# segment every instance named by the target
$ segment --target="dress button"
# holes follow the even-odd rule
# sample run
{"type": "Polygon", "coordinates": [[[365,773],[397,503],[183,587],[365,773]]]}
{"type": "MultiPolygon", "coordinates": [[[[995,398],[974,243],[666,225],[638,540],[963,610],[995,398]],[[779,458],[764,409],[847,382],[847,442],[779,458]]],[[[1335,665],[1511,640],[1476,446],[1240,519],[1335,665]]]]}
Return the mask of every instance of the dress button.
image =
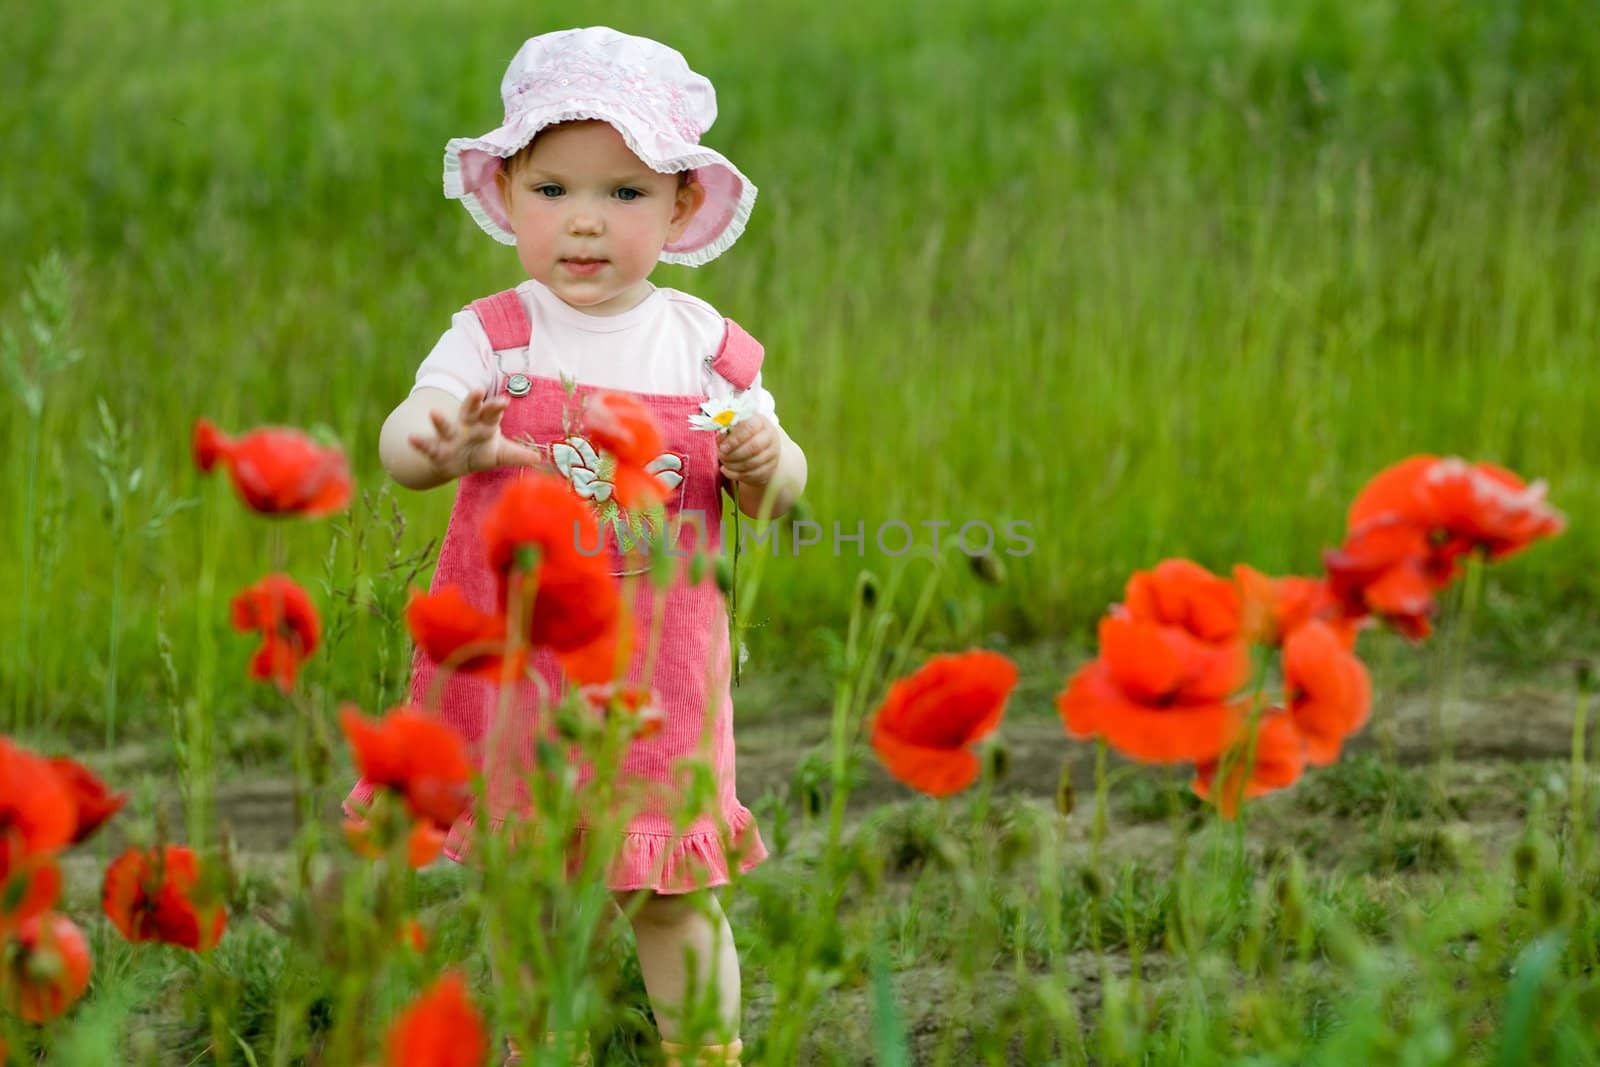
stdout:
{"type": "Polygon", "coordinates": [[[506,385],[506,392],[513,397],[522,397],[528,394],[531,388],[530,378],[521,373],[515,373],[509,376],[506,385]]]}

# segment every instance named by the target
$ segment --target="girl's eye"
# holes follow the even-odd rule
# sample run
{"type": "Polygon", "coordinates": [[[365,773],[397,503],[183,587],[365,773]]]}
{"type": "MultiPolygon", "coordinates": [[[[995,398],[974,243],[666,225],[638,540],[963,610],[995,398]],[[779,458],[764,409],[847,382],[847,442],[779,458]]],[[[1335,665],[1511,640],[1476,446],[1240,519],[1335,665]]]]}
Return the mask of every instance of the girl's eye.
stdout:
{"type": "Polygon", "coordinates": [[[627,202],[635,200],[644,194],[639,190],[631,187],[622,187],[617,190],[616,196],[622,201],[627,202]]]}
{"type": "Polygon", "coordinates": [[[554,198],[562,195],[563,191],[561,186],[551,183],[546,183],[535,186],[533,190],[536,194],[548,198],[554,198]]]}

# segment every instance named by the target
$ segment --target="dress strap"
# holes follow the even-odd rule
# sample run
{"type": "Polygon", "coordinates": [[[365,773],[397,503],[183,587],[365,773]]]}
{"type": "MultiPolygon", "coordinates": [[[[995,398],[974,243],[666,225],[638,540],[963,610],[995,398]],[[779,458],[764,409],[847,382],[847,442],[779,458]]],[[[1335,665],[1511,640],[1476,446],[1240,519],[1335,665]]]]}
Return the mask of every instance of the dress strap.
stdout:
{"type": "Polygon", "coordinates": [[[725,319],[725,336],[717,353],[707,361],[712,370],[740,390],[749,388],[760,370],[764,356],[764,347],[732,319],[725,319]]]}
{"type": "Polygon", "coordinates": [[[527,347],[531,341],[531,323],[516,289],[510,289],[473,301],[469,306],[478,318],[488,336],[492,349],[496,351],[527,347]]]}

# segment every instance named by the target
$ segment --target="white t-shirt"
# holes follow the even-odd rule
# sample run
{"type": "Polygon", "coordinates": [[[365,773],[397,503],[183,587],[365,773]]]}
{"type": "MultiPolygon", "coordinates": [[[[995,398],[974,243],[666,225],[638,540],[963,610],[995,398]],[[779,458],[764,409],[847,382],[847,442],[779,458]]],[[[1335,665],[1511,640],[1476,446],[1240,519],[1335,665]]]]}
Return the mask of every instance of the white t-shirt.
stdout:
{"type": "MultiPolygon", "coordinates": [[[[674,289],[654,287],[646,298],[627,312],[611,316],[591,316],[565,303],[542,284],[530,279],[516,290],[530,318],[533,342],[525,352],[510,350],[500,353],[503,372],[558,379],[564,376],[582,385],[647,393],[682,395],[703,393],[714,398],[732,397],[740,391],[710,367],[708,361],[720,348],[726,331],[723,317],[707,302],[674,289]]],[[[462,400],[474,389],[494,390],[497,379],[496,357],[479,319],[469,308],[455,313],[451,325],[419,367],[414,388],[439,388],[462,400]]],[[[755,410],[777,426],[774,397],[763,388],[759,371],[750,385],[757,400],[755,410]]]]}

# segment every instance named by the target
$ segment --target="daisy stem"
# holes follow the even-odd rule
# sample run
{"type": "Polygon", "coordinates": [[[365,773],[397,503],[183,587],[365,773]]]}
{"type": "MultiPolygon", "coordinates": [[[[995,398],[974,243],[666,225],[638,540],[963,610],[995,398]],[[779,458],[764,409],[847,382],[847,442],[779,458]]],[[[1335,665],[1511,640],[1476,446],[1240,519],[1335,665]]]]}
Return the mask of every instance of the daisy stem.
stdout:
{"type": "Polygon", "coordinates": [[[734,480],[731,484],[734,503],[733,510],[733,543],[731,555],[731,590],[729,595],[730,627],[732,638],[730,652],[733,686],[739,686],[741,680],[740,647],[742,640],[742,633],[738,620],[738,604],[740,596],[738,565],[740,556],[741,524],[739,501],[740,485],[734,480]]]}

